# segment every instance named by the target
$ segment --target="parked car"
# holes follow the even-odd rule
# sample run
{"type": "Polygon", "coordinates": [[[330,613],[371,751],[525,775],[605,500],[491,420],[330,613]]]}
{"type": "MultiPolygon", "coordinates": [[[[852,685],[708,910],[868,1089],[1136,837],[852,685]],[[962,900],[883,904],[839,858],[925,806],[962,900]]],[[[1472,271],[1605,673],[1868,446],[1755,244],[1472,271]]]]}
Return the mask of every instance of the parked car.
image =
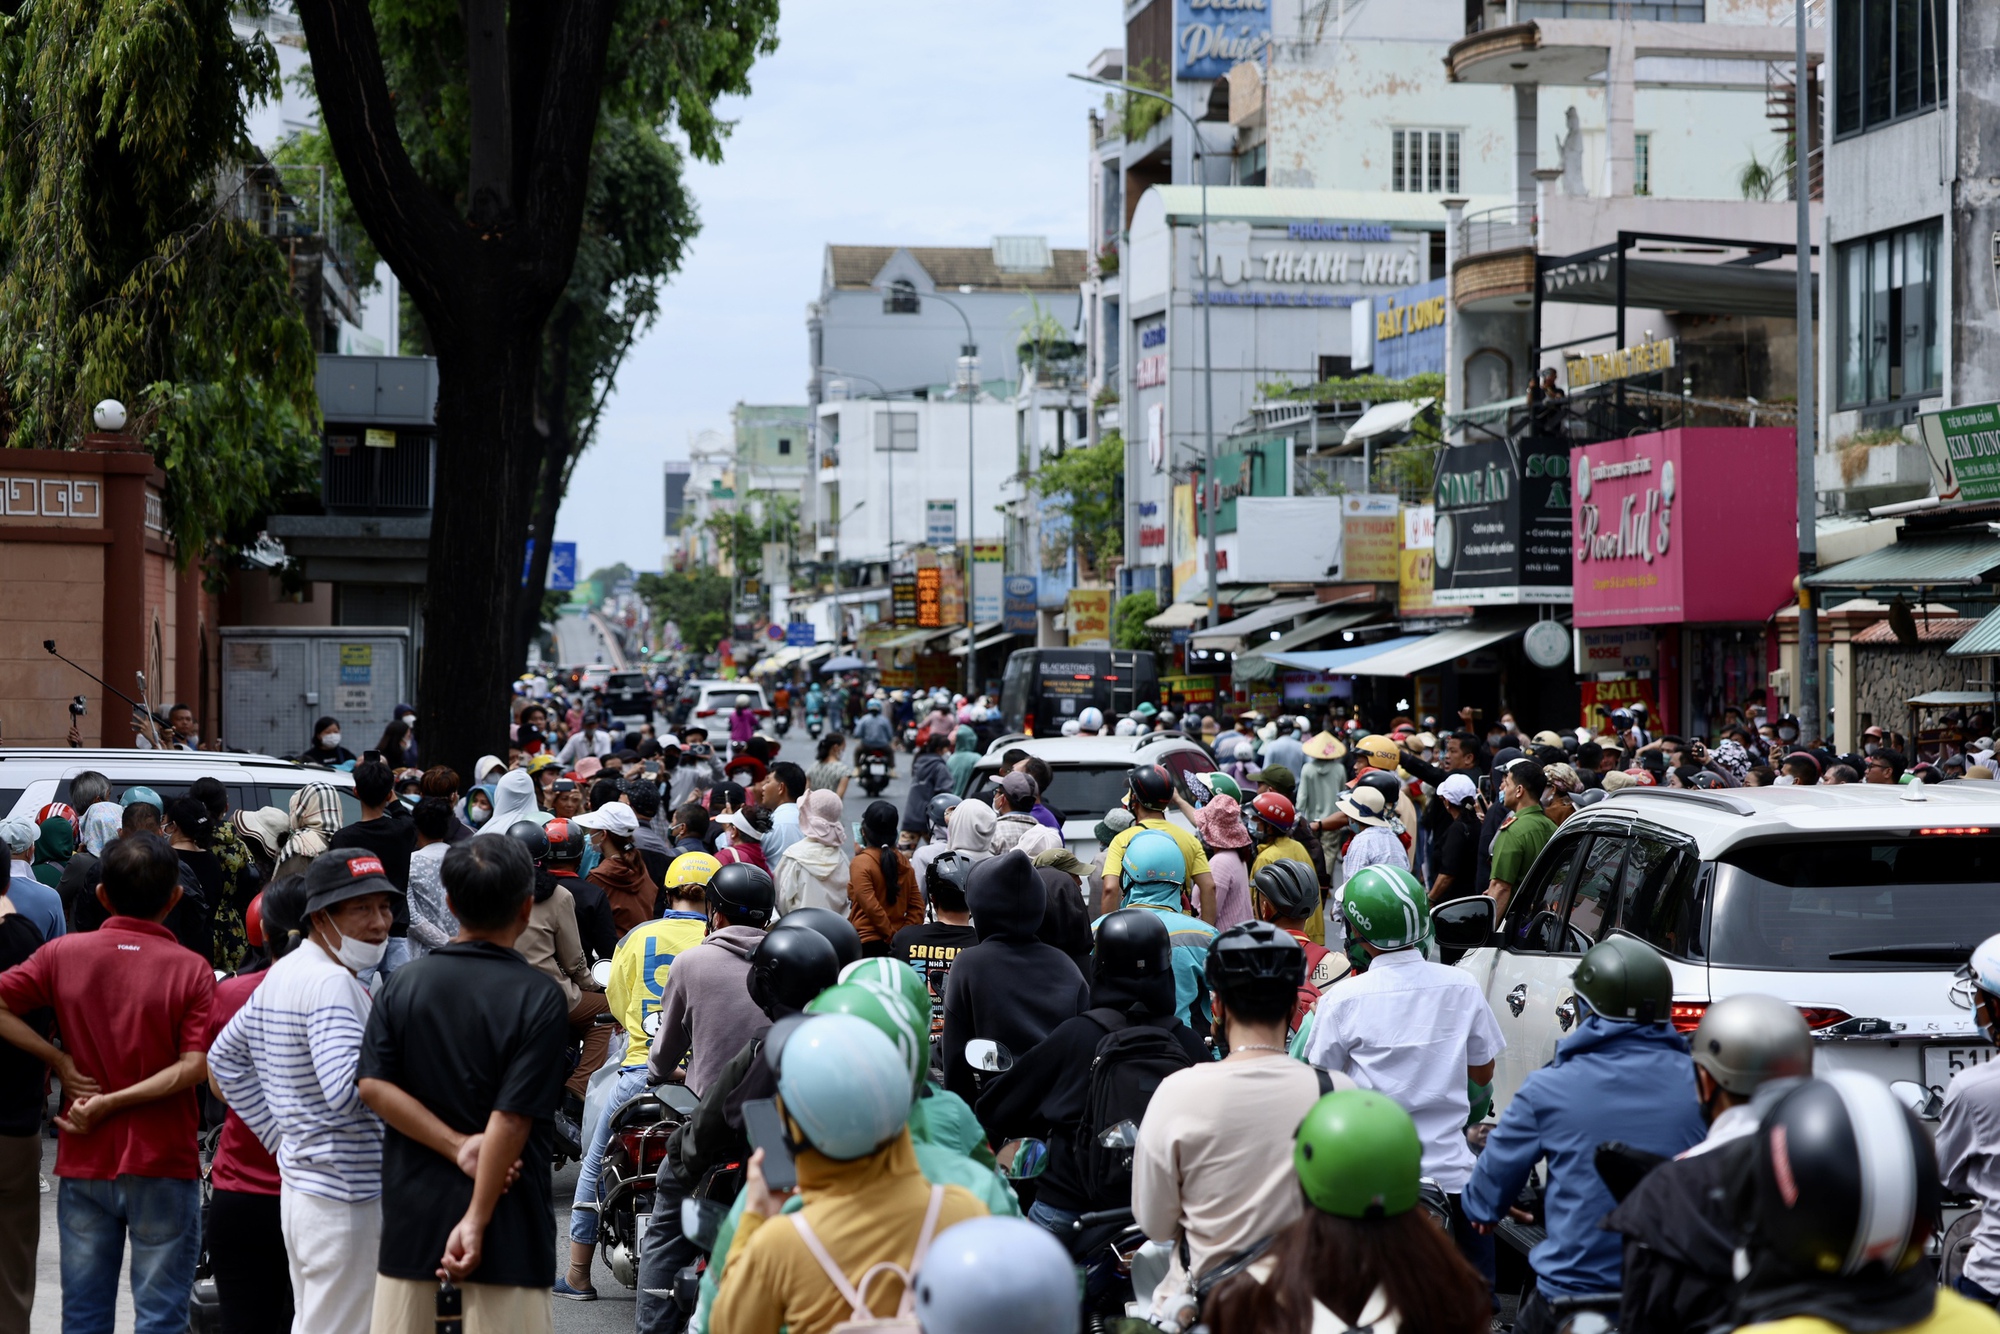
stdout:
{"type": "Polygon", "coordinates": [[[636,728],[653,720],[653,699],[650,683],[644,671],[621,670],[610,673],[603,689],[603,710],[611,724],[636,728]]]}
{"type": "Polygon", "coordinates": [[[184,796],[195,781],[212,776],[224,785],[232,811],[270,806],[287,807],[294,792],[310,782],[327,782],[339,789],[344,824],[360,819],[360,806],[352,793],[352,774],[255,754],[124,749],[0,748],[0,816],[17,815],[31,819],[45,804],[68,800],[72,778],[86,771],[96,771],[109,779],[114,802],[128,786],[147,786],[166,799],[184,796]]]}
{"type": "MultiPolygon", "coordinates": [[[[1062,832],[1066,844],[1081,860],[1092,860],[1100,850],[1094,827],[1123,796],[1131,769],[1147,763],[1164,765],[1174,776],[1185,797],[1185,774],[1212,772],[1216,766],[1206,750],[1186,737],[1030,737],[1012,734],[997,738],[969,772],[959,794],[991,802],[1004,752],[1017,749],[1045,760],[1051,767],[1051,783],[1043,798],[1065,818],[1062,832]]],[[[1169,820],[1191,828],[1183,815],[1177,809],[1168,813],[1169,820]]]]}
{"type": "Polygon", "coordinates": [[[726,735],[736,708],[737,697],[745,695],[750,697],[752,709],[760,720],[770,717],[771,710],[761,685],[747,681],[705,680],[690,715],[689,721],[726,735]]]}
{"type": "Polygon", "coordinates": [[[1987,782],[1936,785],[1850,785],[1698,791],[1630,787],[1569,819],[1546,845],[1496,925],[1491,901],[1478,896],[1439,906],[1434,916],[1439,944],[1467,949],[1456,965],[1478,976],[1509,1044],[1496,1063],[1495,1104],[1503,1108],[1529,1072],[1545,1064],[1581,1014],[1569,980],[1581,953],[1613,930],[1644,939],[1664,955],[1676,982],[1671,1022],[1684,1033],[1695,1028],[1709,1004],[1735,993],[1774,994],[1800,1008],[1816,1038],[1818,1069],[1860,1068],[1886,1081],[1915,1080],[1941,1093],[1953,1071],[1994,1058],[1994,1049],[1971,1017],[1968,984],[1956,975],[1977,943],[2000,930],[2000,787],[1987,782]]]}

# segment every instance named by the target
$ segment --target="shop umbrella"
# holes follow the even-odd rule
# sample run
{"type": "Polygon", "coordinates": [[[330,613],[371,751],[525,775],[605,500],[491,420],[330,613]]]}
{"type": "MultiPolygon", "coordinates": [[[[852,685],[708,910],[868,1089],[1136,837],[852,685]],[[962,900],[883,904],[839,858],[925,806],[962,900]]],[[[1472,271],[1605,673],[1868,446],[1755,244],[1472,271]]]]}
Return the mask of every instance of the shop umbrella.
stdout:
{"type": "Polygon", "coordinates": [[[861,670],[870,664],[858,657],[850,654],[835,656],[820,666],[821,674],[861,670]]]}

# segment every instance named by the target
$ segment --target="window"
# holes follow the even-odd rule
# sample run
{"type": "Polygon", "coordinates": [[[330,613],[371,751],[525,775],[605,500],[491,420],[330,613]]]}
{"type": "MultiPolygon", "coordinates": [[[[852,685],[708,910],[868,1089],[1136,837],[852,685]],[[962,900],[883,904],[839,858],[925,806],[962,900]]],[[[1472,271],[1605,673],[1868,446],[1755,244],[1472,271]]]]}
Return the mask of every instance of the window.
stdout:
{"type": "Polygon", "coordinates": [[[918,449],[918,414],[911,412],[898,412],[890,411],[877,414],[875,421],[875,447],[878,451],[913,452],[918,449]]]}
{"type": "Polygon", "coordinates": [[[1239,154],[1237,161],[1237,184],[1243,186],[1263,186],[1266,182],[1267,144],[1261,142],[1239,154]]]}
{"type": "Polygon", "coordinates": [[[789,438],[779,438],[777,441],[777,451],[779,455],[783,456],[792,454],[792,440],[789,438]]]}
{"type": "Polygon", "coordinates": [[[1634,194],[1643,196],[1650,194],[1650,133],[1635,133],[1634,140],[1635,159],[1634,194]]]}
{"type": "Polygon", "coordinates": [[[1937,392],[1942,384],[1942,350],[1937,315],[1937,262],[1942,222],[1932,222],[1843,245],[1838,249],[1838,401],[1843,408],[1890,402],[1937,392]]]}
{"type": "Polygon", "coordinates": [[[1391,187],[1394,192],[1428,193],[1456,193],[1460,188],[1460,134],[1457,130],[1397,129],[1392,131],[1391,187]]]}
{"type": "Polygon", "coordinates": [[[1838,0],[1834,14],[1835,135],[1853,134],[1935,107],[1945,96],[1942,41],[1947,10],[1945,0],[1838,0]]]}
{"type": "Polygon", "coordinates": [[[1566,910],[1567,929],[1558,948],[1566,953],[1580,953],[1600,939],[1607,921],[1615,911],[1617,890],[1628,842],[1626,838],[1601,836],[1593,841],[1572,899],[1566,910]]]}
{"type": "Polygon", "coordinates": [[[1318,367],[1318,380],[1324,381],[1336,378],[1346,378],[1352,374],[1352,356],[1323,354],[1317,357],[1318,367]]]}
{"type": "Polygon", "coordinates": [[[883,313],[888,314],[920,314],[920,303],[913,283],[905,279],[898,279],[891,282],[883,300],[883,313]]]}
{"type": "Polygon", "coordinates": [[[1538,857],[1526,883],[1514,895],[1509,905],[1505,935],[1510,947],[1518,951],[1545,953],[1551,949],[1559,922],[1558,912],[1587,838],[1579,837],[1566,843],[1554,840],[1538,857]]]}
{"type": "Polygon", "coordinates": [[[1700,865],[1698,854],[1662,839],[1643,834],[1635,839],[1620,880],[1618,928],[1645,940],[1672,957],[1700,958],[1701,897],[1698,889],[1700,865]]]}

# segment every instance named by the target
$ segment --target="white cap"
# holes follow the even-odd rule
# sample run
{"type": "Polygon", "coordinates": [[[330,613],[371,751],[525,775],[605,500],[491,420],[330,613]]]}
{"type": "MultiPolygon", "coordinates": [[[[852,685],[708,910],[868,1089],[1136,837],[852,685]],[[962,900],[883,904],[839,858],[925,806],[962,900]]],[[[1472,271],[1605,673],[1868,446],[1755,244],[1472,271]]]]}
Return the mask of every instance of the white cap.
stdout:
{"type": "Polygon", "coordinates": [[[605,831],[623,837],[630,837],[638,831],[638,819],[631,807],[621,802],[613,802],[597,809],[574,817],[571,822],[581,828],[605,831]]]}
{"type": "Polygon", "coordinates": [[[662,734],[655,739],[662,748],[670,747],[680,748],[683,744],[677,735],[670,732],[662,734]]]}
{"type": "Polygon", "coordinates": [[[1473,779],[1464,773],[1453,773],[1446,777],[1436,790],[1439,798],[1451,804],[1460,805],[1475,798],[1477,794],[1477,786],[1473,779]]]}

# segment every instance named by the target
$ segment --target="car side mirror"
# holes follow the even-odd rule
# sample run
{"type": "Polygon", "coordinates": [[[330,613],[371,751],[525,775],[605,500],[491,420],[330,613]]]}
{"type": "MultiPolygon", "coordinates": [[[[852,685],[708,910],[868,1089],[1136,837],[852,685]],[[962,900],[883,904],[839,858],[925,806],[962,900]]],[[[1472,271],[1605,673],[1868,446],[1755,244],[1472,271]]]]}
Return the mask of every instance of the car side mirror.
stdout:
{"type": "Polygon", "coordinates": [[[1498,929],[1497,902],[1484,894],[1449,901],[1432,909],[1431,918],[1436,939],[1443,946],[1464,950],[1480,948],[1489,944],[1498,929]]]}

